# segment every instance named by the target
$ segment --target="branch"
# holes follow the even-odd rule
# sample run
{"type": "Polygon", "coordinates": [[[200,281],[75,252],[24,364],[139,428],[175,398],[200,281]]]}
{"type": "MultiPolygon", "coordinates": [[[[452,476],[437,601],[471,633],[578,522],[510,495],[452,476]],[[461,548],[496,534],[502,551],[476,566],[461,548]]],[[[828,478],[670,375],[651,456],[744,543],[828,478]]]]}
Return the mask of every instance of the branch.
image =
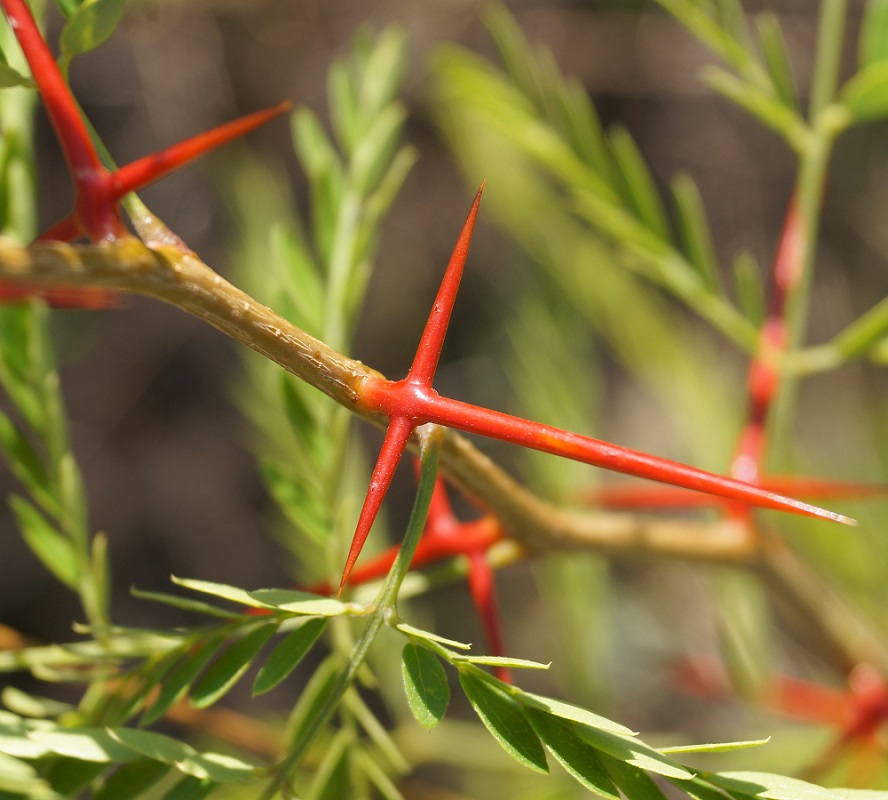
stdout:
{"type": "MultiPolygon", "coordinates": [[[[511,537],[530,553],[558,550],[593,550],[615,556],[660,556],[759,569],[805,623],[820,629],[817,639],[825,658],[843,672],[861,660],[888,667],[888,655],[862,638],[848,611],[838,606],[801,561],[789,549],[755,544],[742,535],[742,526],[732,521],[712,523],[684,520],[662,520],[612,512],[567,510],[549,504],[518,483],[460,434],[446,430],[441,452],[441,466],[447,477],[497,517],[511,537]]],[[[164,244],[149,248],[134,238],[96,245],[76,246],[60,243],[37,243],[27,248],[0,237],[0,280],[34,286],[94,287],[152,297],[187,311],[283,367],[354,413],[383,429],[388,423],[386,416],[369,414],[357,402],[359,386],[367,379],[381,379],[379,373],[323,344],[222,278],[194,255],[164,244]]]]}

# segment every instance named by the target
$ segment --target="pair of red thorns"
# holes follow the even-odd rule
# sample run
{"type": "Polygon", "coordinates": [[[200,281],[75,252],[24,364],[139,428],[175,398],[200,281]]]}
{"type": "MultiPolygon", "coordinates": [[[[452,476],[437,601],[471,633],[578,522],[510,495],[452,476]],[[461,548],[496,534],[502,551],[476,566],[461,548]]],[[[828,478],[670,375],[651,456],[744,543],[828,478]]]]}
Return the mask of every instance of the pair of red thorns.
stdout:
{"type": "MultiPolygon", "coordinates": [[[[782,482],[760,481],[757,485],[718,475],[583,436],[441,396],[431,387],[468,251],[481,197],[479,189],[452,255],[407,377],[399,381],[367,377],[358,389],[359,405],[368,412],[386,415],[390,421],[357,526],[339,587],[341,593],[360,553],[411,434],[419,424],[433,423],[514,443],[608,469],[677,486],[699,494],[673,493],[663,498],[668,504],[696,505],[705,493],[733,503],[787,511],[853,525],[845,516],[784,496],[781,492],[808,491],[819,496],[847,496],[871,491],[870,487],[787,479],[782,482]]],[[[71,214],[42,234],[37,241],[73,241],[84,237],[94,241],[110,241],[129,236],[120,211],[121,199],[199,156],[251,130],[291,108],[287,102],[253,114],[112,171],[102,163],[78,107],[24,0],[0,0],[22,49],[62,147],[76,189],[75,207],[71,214]]],[[[439,486],[426,534],[414,561],[414,565],[462,553],[470,559],[470,583],[494,652],[502,651],[485,551],[504,533],[492,517],[468,524],[456,521],[439,486]]],[[[56,306],[96,308],[116,304],[115,295],[100,289],[55,287],[48,289],[0,283],[0,300],[10,301],[37,294],[56,306]]],[[[355,576],[367,580],[384,572],[393,557],[389,552],[355,576]]],[[[638,505],[644,502],[644,493],[634,495],[638,505]]],[[[133,219],[136,228],[146,220],[133,219]]]]}

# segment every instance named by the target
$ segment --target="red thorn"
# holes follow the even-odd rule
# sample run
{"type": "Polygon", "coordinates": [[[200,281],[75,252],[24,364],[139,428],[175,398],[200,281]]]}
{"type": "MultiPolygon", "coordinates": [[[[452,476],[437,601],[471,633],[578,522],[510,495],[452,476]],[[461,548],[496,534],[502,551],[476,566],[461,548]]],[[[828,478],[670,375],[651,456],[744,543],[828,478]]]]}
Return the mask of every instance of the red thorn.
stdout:
{"type": "Polygon", "coordinates": [[[119,199],[129,192],[139,190],[201,156],[228,143],[233,140],[250,132],[280,115],[292,109],[293,105],[291,101],[284,101],[268,108],[245,116],[202,133],[150,155],[141,158],[119,169],[114,173],[113,190],[115,197],[119,199]]]}
{"type": "Polygon", "coordinates": [[[106,172],[94,148],[77,106],[51,52],[41,34],[34,18],[24,0],[0,0],[1,4],[9,19],[11,27],[26,59],[47,111],[51,124],[55,130],[72,173],[85,175],[106,172]]]}
{"type": "Polygon", "coordinates": [[[430,386],[437,367],[468,253],[485,183],[482,182],[454,248],[433,306],[420,340],[413,363],[409,371],[407,380],[430,386]]]}
{"type": "MultiPolygon", "coordinates": [[[[493,581],[493,574],[484,552],[480,550],[474,550],[467,554],[469,561],[468,583],[473,602],[480,617],[491,654],[500,657],[505,656],[505,649],[493,581]]],[[[511,674],[507,667],[497,666],[495,670],[496,677],[506,683],[512,684],[511,674]]]]}
{"type": "Polygon", "coordinates": [[[372,475],[370,483],[351,544],[337,594],[342,592],[351,571],[363,547],[405,448],[414,424],[408,417],[392,417],[372,475]]]}

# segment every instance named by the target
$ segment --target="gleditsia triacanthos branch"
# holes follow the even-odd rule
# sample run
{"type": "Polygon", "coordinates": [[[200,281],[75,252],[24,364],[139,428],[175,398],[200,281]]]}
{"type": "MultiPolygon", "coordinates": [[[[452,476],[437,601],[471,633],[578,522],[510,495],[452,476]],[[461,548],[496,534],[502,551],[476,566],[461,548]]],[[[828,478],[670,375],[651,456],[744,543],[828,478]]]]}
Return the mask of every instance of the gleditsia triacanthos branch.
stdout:
{"type": "MultiPolygon", "coordinates": [[[[0,280],[47,286],[90,286],[152,297],[189,312],[285,368],[347,408],[384,428],[387,417],[370,415],[359,406],[357,389],[366,378],[381,378],[378,372],[340,353],[306,333],[222,278],[195,256],[170,246],[146,246],[134,237],[96,245],[71,245],[63,243],[39,243],[26,247],[0,237],[0,280]]],[[[512,537],[530,550],[594,547],[610,551],[652,550],[682,557],[741,563],[750,557],[746,547],[735,542],[732,535],[699,537],[700,529],[684,520],[679,523],[640,520],[629,514],[559,510],[529,492],[458,434],[449,431],[441,456],[446,475],[501,520],[512,537]]]]}
{"type": "MultiPolygon", "coordinates": [[[[96,245],[71,245],[63,243],[39,243],[26,247],[0,236],[0,280],[31,285],[83,287],[88,286],[151,297],[185,310],[280,365],[350,410],[384,429],[389,421],[383,415],[369,415],[359,407],[357,389],[366,378],[380,378],[379,373],[323,344],[225,280],[198,258],[175,247],[161,244],[149,247],[133,237],[96,245]]],[[[559,509],[541,499],[517,482],[461,435],[447,429],[441,453],[441,467],[448,478],[497,517],[511,537],[529,552],[564,550],[592,550],[614,555],[660,555],[686,560],[760,567],[767,557],[730,521],[657,520],[627,513],[559,509]]],[[[839,641],[834,625],[822,633],[845,663],[883,660],[868,647],[860,653],[857,642],[839,641]]],[[[795,584],[774,586],[797,604],[806,605],[810,598],[800,598],[795,584]]]]}

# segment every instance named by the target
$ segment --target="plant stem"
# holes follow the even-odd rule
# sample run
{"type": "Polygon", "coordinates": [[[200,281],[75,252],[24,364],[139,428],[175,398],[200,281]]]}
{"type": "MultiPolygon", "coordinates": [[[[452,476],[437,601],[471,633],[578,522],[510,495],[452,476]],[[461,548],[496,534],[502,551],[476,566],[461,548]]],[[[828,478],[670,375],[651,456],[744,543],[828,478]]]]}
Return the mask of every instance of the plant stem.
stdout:
{"type": "Polygon", "coordinates": [[[418,489],[404,539],[399,552],[378,595],[373,612],[354,648],[347,664],[324,703],[307,724],[301,736],[292,749],[275,769],[275,776],[262,798],[270,798],[288,781],[291,774],[299,765],[316,737],[326,725],[338,707],[365,660],[370,647],[383,624],[396,618],[396,608],[398,591],[409,570],[412,559],[424,529],[437,475],[438,459],[443,432],[439,427],[428,425],[418,429],[421,463],[418,489]]]}

